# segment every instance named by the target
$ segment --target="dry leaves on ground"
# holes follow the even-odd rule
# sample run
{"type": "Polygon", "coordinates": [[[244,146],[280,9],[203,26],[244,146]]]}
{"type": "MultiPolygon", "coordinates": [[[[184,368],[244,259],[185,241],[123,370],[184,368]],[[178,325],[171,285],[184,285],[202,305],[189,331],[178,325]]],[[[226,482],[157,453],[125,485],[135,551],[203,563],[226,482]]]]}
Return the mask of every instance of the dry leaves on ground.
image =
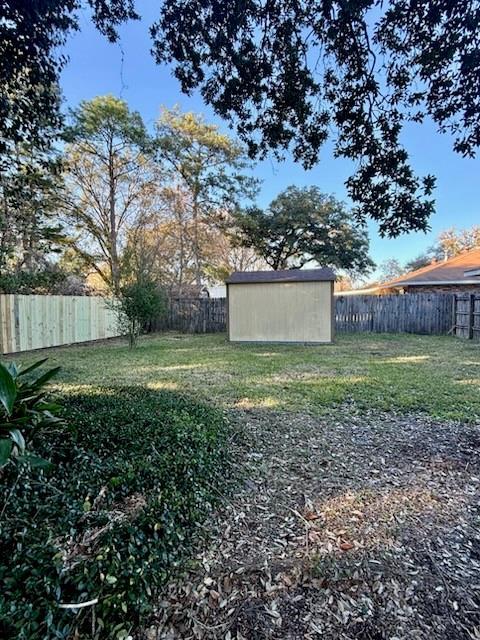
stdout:
{"type": "Polygon", "coordinates": [[[245,460],[243,486],[219,514],[209,545],[198,554],[196,565],[186,576],[167,585],[152,623],[144,635],[150,639],[199,639],[252,640],[283,639],[388,640],[480,640],[480,536],[479,532],[480,436],[475,426],[435,422],[424,417],[356,413],[352,407],[325,420],[305,414],[254,410],[236,413],[232,418],[247,436],[248,445],[236,453],[245,460]]]}

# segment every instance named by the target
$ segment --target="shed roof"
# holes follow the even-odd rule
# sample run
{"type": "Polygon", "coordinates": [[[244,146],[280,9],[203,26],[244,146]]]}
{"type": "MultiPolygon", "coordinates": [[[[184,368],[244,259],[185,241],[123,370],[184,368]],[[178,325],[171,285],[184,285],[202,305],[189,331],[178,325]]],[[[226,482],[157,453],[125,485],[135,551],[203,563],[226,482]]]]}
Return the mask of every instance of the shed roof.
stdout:
{"type": "Polygon", "coordinates": [[[331,268],[308,269],[310,270],[297,269],[272,271],[256,271],[234,272],[225,282],[228,284],[267,283],[286,282],[304,282],[335,281],[335,275],[331,268]]]}

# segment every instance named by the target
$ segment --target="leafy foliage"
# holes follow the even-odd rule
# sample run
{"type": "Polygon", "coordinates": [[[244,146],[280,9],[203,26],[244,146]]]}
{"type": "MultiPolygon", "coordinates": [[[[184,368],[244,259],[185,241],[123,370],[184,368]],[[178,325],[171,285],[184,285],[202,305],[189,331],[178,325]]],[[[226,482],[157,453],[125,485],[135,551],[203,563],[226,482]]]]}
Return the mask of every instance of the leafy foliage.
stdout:
{"type": "MultiPolygon", "coordinates": [[[[442,132],[453,133],[456,152],[473,157],[480,141],[479,40],[480,5],[478,1],[424,0],[414,3],[403,0],[378,0],[271,2],[260,0],[234,4],[216,0],[164,0],[159,20],[151,28],[156,61],[175,63],[175,73],[186,94],[199,87],[204,99],[220,115],[235,124],[252,157],[292,146],[295,158],[308,167],[316,162],[321,148],[334,130],[336,154],[357,161],[357,171],[347,181],[348,193],[357,204],[357,217],[378,220],[381,234],[396,235],[407,230],[425,230],[434,207],[431,197],[435,181],[432,176],[416,177],[400,139],[405,122],[421,122],[428,115],[442,132]]],[[[35,3],[6,0],[2,6],[0,57],[0,77],[6,98],[0,106],[0,168],[8,163],[10,146],[24,141],[48,147],[60,124],[57,80],[66,58],[56,53],[70,31],[78,28],[77,11],[88,4],[94,24],[111,41],[118,39],[117,27],[126,20],[139,18],[132,0],[45,0],[35,3]]]]}
{"type": "Polygon", "coordinates": [[[64,239],[61,225],[58,221],[58,209],[63,185],[63,181],[60,173],[61,165],[57,157],[53,154],[47,155],[31,148],[18,147],[12,152],[10,166],[0,176],[0,271],[4,274],[22,270],[31,271],[42,268],[49,253],[58,251],[64,239]]]}
{"type": "Polygon", "coordinates": [[[156,144],[159,156],[173,171],[185,193],[187,206],[190,211],[191,225],[192,229],[190,242],[192,249],[196,285],[200,284],[205,272],[207,243],[202,242],[202,236],[208,236],[223,219],[237,207],[242,198],[249,198],[256,192],[257,182],[244,173],[247,167],[244,151],[238,143],[227,135],[221,133],[216,125],[206,123],[203,118],[192,113],[182,113],[177,109],[164,109],[158,122],[156,144]]]}
{"type": "Polygon", "coordinates": [[[27,445],[31,442],[37,432],[62,422],[57,416],[61,409],[60,405],[50,401],[46,398],[45,386],[59,371],[60,367],[53,368],[33,379],[28,375],[43,365],[47,361],[47,357],[25,368],[18,367],[14,362],[10,362],[6,365],[0,363],[0,468],[6,464],[11,456],[20,461],[27,461],[36,465],[46,462],[26,452],[27,445]]]}
{"type": "Polygon", "coordinates": [[[19,144],[27,144],[46,151],[58,135],[62,122],[59,106],[59,92],[57,87],[60,71],[66,62],[66,57],[58,54],[58,48],[65,43],[67,34],[79,28],[77,12],[87,4],[92,10],[92,19],[97,28],[111,41],[115,41],[117,37],[116,27],[125,20],[138,17],[133,8],[133,0],[42,0],[35,2],[12,0],[4,0],[1,5],[0,40],[0,80],[3,91],[0,106],[0,174],[12,163],[11,149],[19,144]]]}
{"type": "Polygon", "coordinates": [[[434,205],[430,196],[435,182],[433,176],[416,177],[400,139],[405,122],[421,122],[429,115],[441,131],[453,133],[455,151],[466,156],[474,156],[480,140],[480,61],[478,31],[480,8],[479,1],[423,0],[411,3],[404,0],[379,0],[271,2],[260,0],[226,5],[222,0],[166,0],[162,6],[160,19],[152,29],[157,62],[174,62],[176,75],[185,93],[199,88],[204,99],[220,115],[234,123],[253,156],[292,147],[295,158],[308,167],[317,162],[320,150],[333,131],[336,154],[356,161],[358,168],[346,183],[359,218],[370,216],[379,223],[380,233],[394,236],[406,230],[425,230],[434,205]]]}
{"type": "Polygon", "coordinates": [[[2,548],[0,608],[0,636],[6,640],[43,640],[47,638],[123,638],[151,612],[157,591],[188,550],[197,526],[206,516],[217,495],[217,485],[224,482],[226,431],[222,413],[173,393],[159,393],[137,388],[98,389],[93,393],[70,397],[66,402],[69,427],[45,439],[37,437],[34,452],[51,459],[53,466],[47,471],[26,469],[18,483],[16,470],[6,468],[2,482],[11,492],[8,498],[2,498],[4,512],[0,521],[2,548]],[[61,608],[60,604],[83,603],[97,599],[96,604],[82,608],[61,608]]]}
{"type": "Polygon", "coordinates": [[[299,268],[312,261],[324,266],[329,266],[360,274],[366,272],[374,266],[368,255],[368,235],[364,229],[356,227],[354,221],[343,203],[323,194],[317,187],[299,188],[291,186],[274,199],[265,212],[256,208],[239,213],[236,217],[237,231],[233,233],[233,241],[242,246],[251,247],[274,269],[299,268]]]}
{"type": "Polygon", "coordinates": [[[155,182],[148,159],[149,140],[143,121],[138,113],[130,110],[126,102],[107,94],[82,103],[72,114],[72,122],[65,135],[68,142],[66,157],[66,166],[68,194],[64,208],[67,220],[75,231],[69,242],[76,252],[91,269],[95,270],[113,292],[118,295],[121,283],[121,254],[127,227],[146,209],[152,206],[151,195],[155,182]]]}
{"type": "Polygon", "coordinates": [[[435,242],[431,247],[421,254],[406,263],[402,272],[412,271],[429,265],[435,262],[452,258],[464,252],[471,250],[480,248],[480,225],[473,225],[472,227],[464,229],[449,228],[444,230],[439,233],[435,242]]]}
{"type": "Polygon", "coordinates": [[[480,225],[473,225],[471,228],[457,230],[456,228],[446,229],[439,234],[436,243],[431,247],[430,252],[435,259],[439,260],[451,258],[456,256],[463,252],[477,248],[480,248],[480,225]]]}
{"type": "Polygon", "coordinates": [[[139,335],[145,328],[148,323],[160,317],[166,312],[167,304],[166,293],[154,282],[144,280],[125,285],[121,290],[118,309],[121,318],[126,324],[129,339],[130,347],[135,346],[139,335]]]}
{"type": "Polygon", "coordinates": [[[45,268],[45,269],[33,271],[17,270],[10,272],[0,274],[0,293],[30,294],[31,293],[51,293],[56,291],[57,287],[62,284],[66,276],[60,269],[51,269],[45,268]]]}
{"type": "Polygon", "coordinates": [[[396,278],[402,275],[405,271],[405,270],[400,263],[397,258],[391,258],[384,261],[379,265],[380,277],[382,281],[387,282],[396,278]]]}

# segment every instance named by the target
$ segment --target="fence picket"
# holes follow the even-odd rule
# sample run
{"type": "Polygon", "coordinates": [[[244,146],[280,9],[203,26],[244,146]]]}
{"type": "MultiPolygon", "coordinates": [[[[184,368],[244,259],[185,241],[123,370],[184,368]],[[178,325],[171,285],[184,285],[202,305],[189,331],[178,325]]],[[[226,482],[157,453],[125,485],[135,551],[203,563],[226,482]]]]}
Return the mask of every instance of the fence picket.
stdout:
{"type": "Polygon", "coordinates": [[[17,295],[9,294],[0,294],[0,353],[7,353],[100,339],[121,335],[115,310],[103,298],[96,296],[17,295]]]}

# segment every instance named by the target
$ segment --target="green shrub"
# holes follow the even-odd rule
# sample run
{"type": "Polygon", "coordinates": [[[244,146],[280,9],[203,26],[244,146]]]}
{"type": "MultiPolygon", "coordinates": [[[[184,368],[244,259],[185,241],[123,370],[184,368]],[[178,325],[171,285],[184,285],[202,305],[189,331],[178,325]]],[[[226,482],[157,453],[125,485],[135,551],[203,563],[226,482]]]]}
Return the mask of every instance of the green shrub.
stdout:
{"type": "Polygon", "coordinates": [[[15,294],[38,294],[57,293],[57,290],[67,278],[67,274],[57,267],[50,267],[42,270],[26,271],[4,272],[0,274],[0,293],[15,294]]]}
{"type": "Polygon", "coordinates": [[[54,425],[58,426],[61,422],[57,415],[61,409],[59,405],[48,400],[45,388],[50,379],[58,373],[60,367],[53,368],[36,377],[32,377],[32,372],[36,370],[47,361],[47,357],[24,369],[12,362],[6,365],[0,364],[0,469],[12,458],[36,465],[42,465],[44,461],[37,456],[32,455],[25,449],[28,443],[38,431],[54,425]]]}
{"type": "Polygon", "coordinates": [[[159,287],[157,283],[147,280],[132,283],[122,287],[119,299],[119,303],[118,310],[120,314],[121,323],[125,325],[125,328],[129,338],[130,347],[135,347],[138,337],[148,324],[160,317],[166,312],[167,304],[167,299],[164,291],[159,287]]]}
{"type": "Polygon", "coordinates": [[[53,638],[124,638],[148,615],[155,603],[155,593],[187,553],[199,524],[208,514],[218,494],[217,484],[224,482],[226,429],[222,413],[173,393],[160,393],[137,388],[115,388],[67,398],[69,428],[46,441],[39,436],[34,443],[36,454],[51,459],[53,466],[48,470],[23,467],[20,472],[13,465],[4,468],[2,484],[8,488],[0,502],[0,538],[3,543],[0,567],[0,638],[30,640],[53,638]],[[65,609],[58,605],[82,603],[99,599],[95,605],[77,609],[65,609]]]}

